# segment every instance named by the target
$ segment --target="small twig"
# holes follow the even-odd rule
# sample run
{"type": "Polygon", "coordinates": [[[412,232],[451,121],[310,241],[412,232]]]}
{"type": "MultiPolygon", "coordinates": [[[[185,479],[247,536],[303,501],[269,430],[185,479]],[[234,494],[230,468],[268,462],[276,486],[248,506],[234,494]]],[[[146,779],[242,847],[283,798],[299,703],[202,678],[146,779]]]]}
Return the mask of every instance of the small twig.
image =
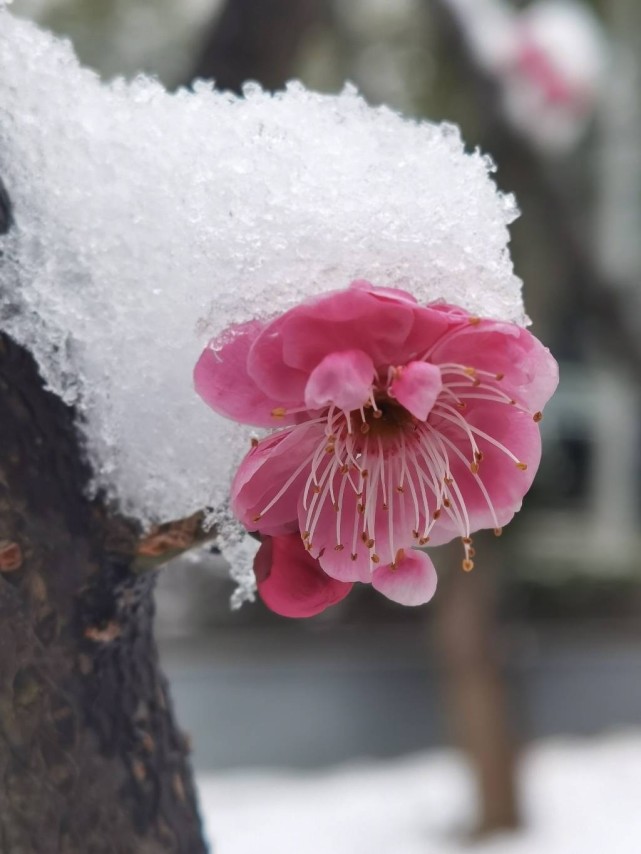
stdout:
{"type": "Polygon", "coordinates": [[[137,545],[134,559],[131,567],[133,572],[138,573],[158,569],[167,562],[193,548],[202,545],[215,539],[218,533],[215,528],[205,529],[203,525],[205,518],[205,511],[200,511],[187,518],[173,521],[156,526],[141,539],[137,545]]]}

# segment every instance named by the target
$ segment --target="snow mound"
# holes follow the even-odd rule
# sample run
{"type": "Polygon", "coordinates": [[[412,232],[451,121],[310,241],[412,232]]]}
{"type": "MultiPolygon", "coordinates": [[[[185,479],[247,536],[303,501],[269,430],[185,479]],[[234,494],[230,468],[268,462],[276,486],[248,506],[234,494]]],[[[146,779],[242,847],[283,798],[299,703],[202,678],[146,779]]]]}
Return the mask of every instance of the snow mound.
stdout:
{"type": "Polygon", "coordinates": [[[338,96],[319,95],[294,82],[274,97],[249,83],[241,99],[203,82],[172,94],[148,76],[102,84],[94,73],[79,66],[70,44],[12,15],[0,0],[0,172],[13,202],[15,226],[0,242],[0,326],[35,354],[47,385],[78,410],[96,484],[123,511],[146,522],[183,517],[205,506],[224,507],[232,473],[250,438],[247,432],[211,413],[194,393],[190,374],[206,340],[231,323],[279,312],[316,293],[346,286],[354,278],[406,288],[422,300],[444,299],[480,314],[525,323],[519,285],[507,251],[508,229],[517,212],[512,197],[499,194],[489,175],[493,167],[488,157],[465,151],[457,127],[407,121],[387,108],[370,108],[351,86],[338,96]]]}

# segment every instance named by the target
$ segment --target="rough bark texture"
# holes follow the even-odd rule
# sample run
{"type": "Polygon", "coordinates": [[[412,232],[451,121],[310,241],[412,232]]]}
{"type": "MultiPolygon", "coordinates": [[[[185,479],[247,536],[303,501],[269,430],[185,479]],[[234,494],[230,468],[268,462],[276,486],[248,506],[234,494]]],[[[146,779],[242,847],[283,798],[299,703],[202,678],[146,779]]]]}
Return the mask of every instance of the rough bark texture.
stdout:
{"type": "Polygon", "coordinates": [[[153,854],[157,852],[204,853],[185,740],[176,728],[152,633],[154,572],[137,572],[132,564],[139,533],[134,524],[110,514],[100,501],[84,497],[88,474],[79,447],[71,410],[43,387],[33,358],[4,335],[0,338],[0,851],[10,854],[153,854]]]}
{"type": "Polygon", "coordinates": [[[218,89],[239,92],[243,81],[253,80],[270,90],[280,89],[290,77],[301,42],[313,29],[324,21],[330,12],[327,0],[227,0],[222,12],[204,41],[203,48],[187,83],[194,78],[214,79],[218,89]]]}

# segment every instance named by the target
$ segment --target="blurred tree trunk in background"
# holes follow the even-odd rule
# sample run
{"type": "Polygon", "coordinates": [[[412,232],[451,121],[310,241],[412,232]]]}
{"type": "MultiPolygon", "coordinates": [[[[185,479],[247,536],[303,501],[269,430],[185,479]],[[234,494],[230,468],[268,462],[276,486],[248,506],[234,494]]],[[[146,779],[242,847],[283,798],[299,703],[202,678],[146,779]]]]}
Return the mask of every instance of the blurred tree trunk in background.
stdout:
{"type": "Polygon", "coordinates": [[[497,576],[490,549],[483,546],[480,561],[471,573],[462,572],[452,553],[448,572],[444,573],[434,602],[436,643],[442,668],[442,676],[447,720],[454,737],[468,755],[476,775],[479,798],[479,826],[475,829],[479,835],[517,827],[519,822],[514,742],[512,738],[504,680],[499,655],[499,634],[496,613],[497,576]]]}
{"type": "Polygon", "coordinates": [[[218,89],[240,92],[242,83],[248,80],[258,81],[267,90],[281,89],[293,73],[301,42],[318,26],[329,18],[329,0],[226,0],[224,7],[205,40],[199,57],[187,83],[196,78],[214,79],[218,89]]]}

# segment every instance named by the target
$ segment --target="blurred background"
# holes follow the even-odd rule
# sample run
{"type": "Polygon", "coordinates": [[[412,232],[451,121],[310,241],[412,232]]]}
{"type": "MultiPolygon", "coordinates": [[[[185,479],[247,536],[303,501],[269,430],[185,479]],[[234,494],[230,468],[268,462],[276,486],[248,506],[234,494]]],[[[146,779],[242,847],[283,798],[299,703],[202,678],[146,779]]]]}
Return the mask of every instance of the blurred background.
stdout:
{"type": "Polygon", "coordinates": [[[216,554],[200,553],[165,569],[158,590],[158,631],[179,719],[191,736],[207,822],[222,854],[348,852],[407,854],[467,850],[515,852],[641,852],[641,818],[633,796],[641,791],[641,682],[640,449],[641,305],[641,4],[636,0],[502,2],[490,0],[14,0],[13,11],[70,38],[81,60],[106,79],[145,71],[173,90],[201,76],[237,92],[248,78],[274,90],[296,77],[312,88],[335,93],[350,79],[372,104],[385,104],[409,116],[458,123],[470,148],[479,146],[495,160],[498,186],[515,193],[523,214],[512,228],[512,251],[535,332],[561,361],[561,385],[542,422],[545,452],[541,469],[523,510],[500,539],[478,536],[475,572],[461,573],[458,552],[439,555],[440,589],[432,604],[416,610],[402,609],[365,587],[322,616],[302,622],[285,621],[256,603],[231,612],[228,572],[216,554]]]}

